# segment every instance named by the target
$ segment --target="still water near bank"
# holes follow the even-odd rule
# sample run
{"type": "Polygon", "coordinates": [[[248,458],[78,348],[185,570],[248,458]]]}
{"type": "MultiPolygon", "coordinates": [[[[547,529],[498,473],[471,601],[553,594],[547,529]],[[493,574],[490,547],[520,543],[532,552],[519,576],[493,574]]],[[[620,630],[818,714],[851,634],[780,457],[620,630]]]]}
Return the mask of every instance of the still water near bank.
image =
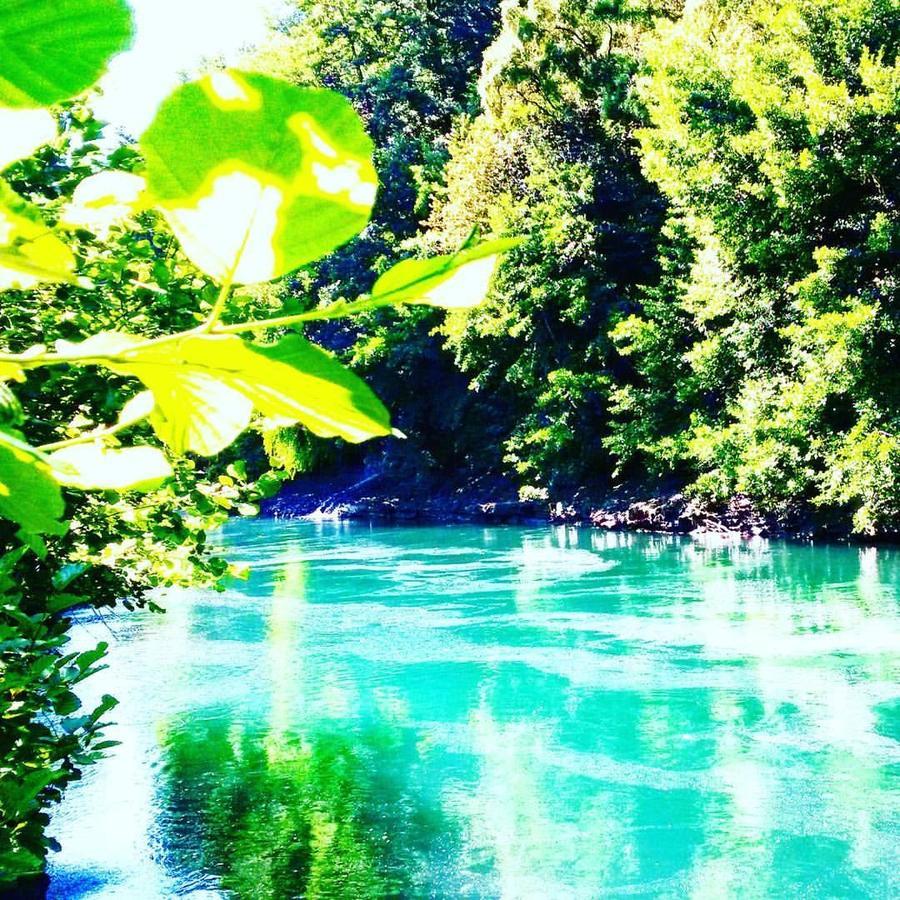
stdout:
{"type": "Polygon", "coordinates": [[[170,593],[165,616],[129,615],[104,626],[87,621],[81,639],[111,639],[110,667],[89,688],[121,698],[114,734],[124,744],[73,790],[53,823],[64,850],[53,859],[51,897],[421,897],[589,898],[602,896],[888,898],[900,893],[900,553],[890,550],[725,543],[547,528],[386,528],[355,525],[257,522],[229,529],[230,557],[250,563],[252,575],[225,593],[170,593]]]}

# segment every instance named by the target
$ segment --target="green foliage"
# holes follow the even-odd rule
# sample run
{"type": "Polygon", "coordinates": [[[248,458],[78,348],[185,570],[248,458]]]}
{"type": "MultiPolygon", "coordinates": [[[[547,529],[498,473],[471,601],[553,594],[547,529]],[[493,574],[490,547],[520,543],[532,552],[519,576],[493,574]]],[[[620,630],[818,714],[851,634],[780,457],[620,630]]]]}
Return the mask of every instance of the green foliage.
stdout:
{"type": "Polygon", "coordinates": [[[895,523],[900,513],[900,484],[896,476],[900,462],[900,441],[895,430],[887,431],[865,416],[851,431],[834,441],[829,449],[824,473],[820,477],[819,492],[815,501],[821,505],[832,505],[853,509],[853,524],[857,532],[864,534],[876,534],[884,528],[884,523],[895,523]]]}
{"type": "Polygon", "coordinates": [[[65,509],[59,486],[54,477],[52,460],[9,432],[0,430],[0,513],[6,518],[16,522],[28,533],[57,533],[61,527],[60,519],[65,509]]]}
{"type": "MultiPolygon", "coordinates": [[[[251,345],[233,333],[295,324],[309,319],[330,318],[358,310],[359,305],[221,327],[219,320],[233,283],[251,276],[270,278],[347,238],[348,226],[364,225],[354,191],[370,183],[369,143],[345,101],[321,91],[302,91],[261,76],[222,73],[181,89],[165,104],[143,142],[150,155],[147,199],[162,206],[163,213],[188,244],[188,255],[199,238],[209,274],[225,280],[207,321],[196,334],[193,330],[147,340],[120,332],[98,333],[80,343],[58,342],[55,354],[39,346],[2,359],[16,377],[20,371],[54,365],[102,365],[119,374],[139,378],[154,396],[148,418],[157,433],[177,455],[188,451],[211,456],[226,448],[249,426],[254,411],[283,423],[300,422],[320,436],[340,436],[353,442],[391,433],[386,410],[366,386],[334,360],[296,334],[274,345],[251,345]],[[239,173],[242,186],[235,193],[230,188],[208,203],[212,195],[201,188],[209,176],[231,178],[220,170],[221,161],[233,160],[239,145],[248,169],[239,173]],[[206,157],[199,158],[182,143],[187,112],[204,118],[206,157]],[[268,209],[269,177],[282,181],[277,204],[268,209]],[[224,237],[218,221],[247,223],[224,237]],[[271,126],[255,145],[248,137],[256,127],[271,126]],[[160,135],[171,125],[175,137],[167,142],[160,135]]],[[[498,252],[510,245],[465,251],[459,262],[439,260],[431,268],[422,293],[413,297],[402,275],[398,284],[368,301],[375,305],[413,300],[446,304],[444,296],[430,294],[450,274],[465,276],[477,258],[489,266],[492,273],[498,252]]],[[[129,455],[133,485],[159,477],[160,464],[156,455],[129,455]],[[148,470],[133,470],[139,460],[148,470]]],[[[27,260],[27,277],[36,281],[54,279],[43,271],[45,253],[36,266],[27,260]]],[[[486,277],[465,286],[464,302],[471,302],[473,288],[483,294],[488,286],[486,277]]],[[[60,479],[69,486],[78,480],[69,470],[60,479]]],[[[20,238],[11,227],[12,247],[18,250],[20,238]]],[[[7,510],[17,511],[16,501],[7,501],[7,510]]],[[[85,442],[102,438],[99,434],[85,435],[85,442]]],[[[105,207],[109,198],[100,195],[99,205],[105,207]]]]}
{"type": "Polygon", "coordinates": [[[611,465],[601,441],[609,429],[609,391],[620,375],[610,364],[609,328],[621,309],[637,302],[640,287],[656,277],[655,251],[663,211],[659,197],[641,176],[632,132],[639,120],[627,86],[638,64],[634,45],[649,24],[648,10],[640,4],[535,3],[504,6],[504,28],[488,52],[479,86],[485,109],[476,119],[461,122],[453,138],[443,191],[422,241],[427,247],[452,245],[473,227],[529,236],[500,274],[486,304],[468,314],[450,317],[441,329],[446,345],[476,392],[494,400],[505,462],[528,495],[570,495],[584,485],[597,489],[608,483],[611,465]]]}
{"type": "Polygon", "coordinates": [[[640,134],[645,169],[670,199],[670,233],[682,232],[689,257],[657,290],[678,313],[657,302],[616,329],[617,342],[635,363],[642,382],[616,395],[621,423],[611,448],[624,457],[646,454],[660,467],[681,466],[697,475],[696,490],[721,497],[742,491],[767,509],[804,499],[851,512],[857,529],[870,533],[892,527],[892,500],[899,471],[889,447],[896,429],[896,280],[898,163],[897,17],[895,5],[874,0],[835,3],[782,1],[739,5],[711,2],[694,4],[679,21],[660,26],[646,46],[647,70],[640,87],[652,124],[640,134]],[[883,435],[882,451],[859,445],[861,423],[883,435]],[[658,371],[680,346],[676,378],[658,371]],[[875,455],[882,460],[877,476],[870,462],[875,455]],[[678,410],[662,417],[653,408],[678,410]]]}
{"type": "Polygon", "coordinates": [[[74,277],[76,259],[67,245],[58,237],[47,230],[39,209],[20,198],[4,183],[0,181],[0,220],[3,226],[0,254],[0,289],[27,289],[43,282],[71,282],[74,277]]]}
{"type": "Polygon", "coordinates": [[[166,834],[168,862],[175,871],[196,872],[199,857],[205,870],[216,873],[223,888],[239,897],[276,898],[292,896],[379,898],[389,896],[427,896],[448,886],[429,883],[429,855],[450,853],[460,837],[437,805],[423,800],[422,785],[414,783],[422,762],[411,736],[389,726],[368,726],[359,735],[316,731],[301,738],[272,738],[259,729],[244,729],[235,734],[232,726],[212,719],[205,727],[175,728],[166,735],[166,776],[158,791],[162,809],[173,809],[173,830],[166,834]]]}
{"type": "Polygon", "coordinates": [[[115,706],[115,700],[106,696],[95,710],[83,711],[74,690],[79,683],[96,671],[107,647],[104,643],[84,653],[66,653],[68,622],[57,614],[81,598],[65,592],[65,579],[58,580],[59,589],[48,594],[44,611],[28,612],[26,594],[13,576],[16,567],[31,554],[25,547],[0,557],[0,755],[0,884],[41,870],[46,852],[56,845],[44,833],[48,818],[43,809],[60,798],[63,788],[80,777],[81,767],[94,761],[113,744],[102,740],[102,717],[115,706]]]}

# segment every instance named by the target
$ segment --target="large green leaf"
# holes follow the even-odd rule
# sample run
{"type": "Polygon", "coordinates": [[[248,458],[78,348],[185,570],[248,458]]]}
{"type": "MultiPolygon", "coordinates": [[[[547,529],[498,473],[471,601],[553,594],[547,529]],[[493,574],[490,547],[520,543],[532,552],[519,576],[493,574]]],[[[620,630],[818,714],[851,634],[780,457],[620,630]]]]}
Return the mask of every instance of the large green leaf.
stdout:
{"type": "Polygon", "coordinates": [[[379,278],[374,287],[369,302],[373,305],[384,305],[398,303],[418,303],[450,308],[471,308],[483,301],[501,256],[521,243],[521,239],[505,239],[487,242],[455,254],[424,259],[411,259],[400,262],[379,278]]]}
{"type": "Polygon", "coordinates": [[[190,346],[183,352],[184,348],[168,345],[164,348],[136,353],[115,367],[116,371],[138,377],[153,394],[156,405],[149,419],[159,437],[177,454],[191,452],[204,456],[216,455],[227,447],[249,426],[253,411],[252,399],[225,383],[221,376],[221,368],[194,363],[190,346]]]}
{"type": "Polygon", "coordinates": [[[172,475],[172,468],[165,456],[158,448],[146,446],[111,449],[94,442],[72,446],[58,450],[48,456],[54,467],[57,480],[62,484],[86,490],[141,491],[153,490],[172,475]]]}
{"type": "Polygon", "coordinates": [[[0,430],[0,515],[19,524],[24,531],[31,533],[59,533],[64,529],[59,520],[64,511],[64,503],[59,486],[54,479],[51,463],[46,456],[11,433],[0,430]]]}
{"type": "Polygon", "coordinates": [[[16,108],[40,108],[77,95],[96,82],[112,56],[127,47],[132,34],[131,10],[125,0],[0,0],[0,106],[16,108]]]}
{"type": "Polygon", "coordinates": [[[145,158],[149,193],[172,227],[188,257],[203,271],[220,280],[247,283],[271,280],[325,255],[359,233],[368,221],[378,185],[372,162],[372,145],[357,114],[343,96],[327,90],[302,88],[262,75],[226,70],[179,88],[164,102],[140,142],[145,158]]]}
{"type": "Polygon", "coordinates": [[[62,345],[64,354],[80,358],[107,353],[111,358],[103,364],[117,372],[137,377],[153,394],[156,404],[150,420],[159,436],[177,453],[216,454],[233,442],[249,424],[254,408],[267,417],[284,422],[299,422],[322,437],[341,437],[353,443],[392,433],[388,412],[372,391],[357,377],[327,353],[298,335],[290,335],[273,345],[252,344],[234,335],[195,334],[171,341],[140,344],[136,338],[120,334],[101,334],[80,345],[62,345]]]}
{"type": "Polygon", "coordinates": [[[43,282],[69,282],[74,280],[75,258],[68,246],[56,236],[42,218],[39,209],[21,198],[4,183],[0,181],[0,289],[29,289],[43,282]]]}
{"type": "Polygon", "coordinates": [[[265,417],[299,422],[320,437],[337,437],[355,443],[391,433],[390,417],[382,403],[365,383],[325,351],[298,335],[290,335],[271,345],[252,345],[242,341],[242,353],[235,347],[226,351],[230,359],[233,351],[241,360],[243,370],[232,377],[231,382],[253,400],[255,406],[265,417]]]}

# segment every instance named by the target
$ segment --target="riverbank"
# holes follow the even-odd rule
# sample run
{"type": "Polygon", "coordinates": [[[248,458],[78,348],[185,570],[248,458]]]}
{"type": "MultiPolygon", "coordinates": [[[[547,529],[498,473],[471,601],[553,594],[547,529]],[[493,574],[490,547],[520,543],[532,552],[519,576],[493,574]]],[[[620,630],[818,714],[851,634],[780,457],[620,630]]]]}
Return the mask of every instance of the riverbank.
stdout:
{"type": "MultiPolygon", "coordinates": [[[[564,500],[520,500],[514,483],[499,477],[485,477],[455,484],[437,479],[412,483],[380,473],[370,474],[357,470],[330,477],[300,476],[263,507],[263,514],[282,519],[356,520],[390,522],[513,524],[565,524],[609,530],[677,534],[724,534],[746,539],[757,537],[808,540],[862,540],[853,533],[849,519],[830,516],[801,503],[778,513],[763,513],[745,496],[735,496],[727,503],[713,504],[687,496],[676,484],[628,485],[592,496],[586,493],[564,500]]],[[[877,541],[896,542],[900,534],[882,535],[877,541]]]]}

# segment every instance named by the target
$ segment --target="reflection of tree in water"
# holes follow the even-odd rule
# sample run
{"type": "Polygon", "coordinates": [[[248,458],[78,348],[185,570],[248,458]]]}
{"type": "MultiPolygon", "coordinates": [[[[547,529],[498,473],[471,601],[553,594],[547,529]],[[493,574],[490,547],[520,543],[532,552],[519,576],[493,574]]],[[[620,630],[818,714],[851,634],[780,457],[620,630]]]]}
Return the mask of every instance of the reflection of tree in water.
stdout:
{"type": "Polygon", "coordinates": [[[198,876],[242,898],[435,896],[447,888],[443,874],[440,884],[429,884],[431,873],[444,873],[458,855],[459,833],[443,816],[438,804],[425,801],[416,784],[419,759],[412,736],[383,726],[359,733],[318,732],[299,740],[271,742],[262,731],[239,730],[226,720],[200,723],[194,720],[167,735],[166,766],[159,797],[162,852],[172,872],[197,886],[198,876]]]}

